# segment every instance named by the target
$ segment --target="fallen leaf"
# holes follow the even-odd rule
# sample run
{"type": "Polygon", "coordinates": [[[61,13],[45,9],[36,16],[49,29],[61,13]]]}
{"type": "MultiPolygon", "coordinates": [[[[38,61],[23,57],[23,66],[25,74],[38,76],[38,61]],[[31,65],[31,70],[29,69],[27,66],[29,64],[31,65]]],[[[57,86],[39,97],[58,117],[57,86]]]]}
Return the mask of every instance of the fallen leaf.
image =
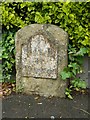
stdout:
{"type": "Polygon", "coordinates": [[[39,96],[38,96],[33,99],[37,100],[39,99],[39,96]]]}

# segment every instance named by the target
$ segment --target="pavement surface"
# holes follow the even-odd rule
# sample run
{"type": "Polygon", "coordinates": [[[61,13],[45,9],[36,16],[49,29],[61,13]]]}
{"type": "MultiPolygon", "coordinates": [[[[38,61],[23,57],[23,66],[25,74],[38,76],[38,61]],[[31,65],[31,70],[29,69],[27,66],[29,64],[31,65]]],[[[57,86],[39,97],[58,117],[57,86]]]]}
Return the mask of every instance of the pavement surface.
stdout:
{"type": "Polygon", "coordinates": [[[89,94],[84,94],[74,95],[74,99],[72,100],[71,100],[67,98],[58,98],[54,97],[50,98],[41,97],[37,95],[33,95],[17,94],[12,95],[8,96],[4,98],[3,97],[2,104],[2,118],[52,118],[50,119],[59,118],[90,118],[89,104],[89,100],[90,96],[89,94]]]}

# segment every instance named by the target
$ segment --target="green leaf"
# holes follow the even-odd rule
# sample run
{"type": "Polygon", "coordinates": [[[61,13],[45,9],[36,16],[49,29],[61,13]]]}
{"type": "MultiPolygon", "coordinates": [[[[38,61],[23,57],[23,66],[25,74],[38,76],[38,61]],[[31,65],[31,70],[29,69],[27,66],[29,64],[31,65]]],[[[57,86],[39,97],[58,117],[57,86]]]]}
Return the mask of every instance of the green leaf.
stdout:
{"type": "Polygon", "coordinates": [[[5,52],[2,56],[2,58],[6,58],[7,59],[8,58],[8,54],[6,53],[5,52]]]}
{"type": "Polygon", "coordinates": [[[80,48],[80,49],[76,54],[76,55],[85,56],[83,55],[87,53],[87,48],[80,48]]]}
{"type": "Polygon", "coordinates": [[[76,75],[77,71],[78,70],[74,69],[71,71],[75,74],[73,75],[76,75]]]}
{"type": "Polygon", "coordinates": [[[14,44],[14,39],[10,40],[10,43],[13,44],[14,44]]]}
{"type": "Polygon", "coordinates": [[[9,26],[7,26],[7,29],[9,29],[9,26]]]}
{"type": "Polygon", "coordinates": [[[72,75],[72,73],[70,72],[62,71],[60,74],[63,80],[64,80],[71,77],[72,75]]]}
{"type": "Polygon", "coordinates": [[[44,22],[44,18],[42,16],[40,12],[36,12],[35,18],[35,22],[41,23],[44,22]]]}
{"type": "Polygon", "coordinates": [[[78,87],[80,87],[84,89],[85,89],[87,85],[86,86],[86,82],[81,80],[78,84],[78,87]]]}
{"type": "Polygon", "coordinates": [[[87,86],[86,83],[83,82],[82,86],[80,86],[84,89],[86,89],[87,86]]]}
{"type": "Polygon", "coordinates": [[[79,69],[79,65],[75,62],[76,63],[71,63],[67,66],[74,69],[71,71],[75,74],[76,74],[76,70],[79,69]]]}

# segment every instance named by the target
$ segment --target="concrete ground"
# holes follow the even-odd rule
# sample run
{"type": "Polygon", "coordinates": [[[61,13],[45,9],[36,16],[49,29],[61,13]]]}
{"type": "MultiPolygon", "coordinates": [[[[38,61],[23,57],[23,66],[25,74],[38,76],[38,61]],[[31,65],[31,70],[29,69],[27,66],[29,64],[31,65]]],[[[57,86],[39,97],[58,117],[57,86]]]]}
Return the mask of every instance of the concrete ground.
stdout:
{"type": "Polygon", "coordinates": [[[33,95],[17,94],[13,94],[7,97],[3,98],[2,103],[2,117],[5,118],[52,118],[50,119],[59,118],[90,118],[89,103],[90,94],[82,94],[74,95],[74,99],[72,100],[70,100],[66,98],[58,98],[52,97],[54,98],[49,98],[41,97],[37,95],[33,95]]]}

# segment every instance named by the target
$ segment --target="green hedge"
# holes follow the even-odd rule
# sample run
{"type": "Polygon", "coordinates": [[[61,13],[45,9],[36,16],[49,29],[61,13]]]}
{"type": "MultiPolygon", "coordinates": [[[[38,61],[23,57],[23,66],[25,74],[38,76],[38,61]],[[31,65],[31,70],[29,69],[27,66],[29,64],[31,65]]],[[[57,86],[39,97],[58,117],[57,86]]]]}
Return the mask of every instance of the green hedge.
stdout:
{"type": "Polygon", "coordinates": [[[71,2],[69,3],[65,2],[63,3],[59,2],[53,3],[47,2],[49,3],[39,3],[29,2],[25,2],[23,3],[3,3],[2,6],[2,23],[4,28],[11,30],[11,28],[18,28],[18,29],[23,27],[29,24],[36,23],[49,23],[57,25],[61,27],[66,31],[68,32],[70,40],[73,42],[73,45],[79,47],[79,45],[82,46],[90,46],[89,37],[89,32],[88,30],[90,25],[89,18],[90,18],[89,9],[90,3],[75,3],[71,2]]]}
{"type": "Polygon", "coordinates": [[[68,53],[74,53],[69,56],[69,63],[71,63],[75,61],[77,64],[80,59],[80,57],[76,59],[73,57],[71,57],[75,55],[74,54],[78,54],[79,56],[83,56],[88,53],[89,56],[90,54],[90,38],[89,34],[90,22],[89,23],[90,16],[89,9],[90,3],[84,2],[42,2],[25,2],[19,3],[21,2],[15,3],[16,2],[11,3],[5,2],[1,5],[0,9],[2,9],[2,18],[3,34],[3,38],[2,43],[3,49],[2,53],[3,61],[3,74],[6,79],[12,74],[14,66],[15,66],[15,59],[14,55],[15,51],[14,40],[14,33],[19,29],[27,25],[35,23],[48,23],[56,25],[64,29],[69,35],[69,46],[68,53]]]}

